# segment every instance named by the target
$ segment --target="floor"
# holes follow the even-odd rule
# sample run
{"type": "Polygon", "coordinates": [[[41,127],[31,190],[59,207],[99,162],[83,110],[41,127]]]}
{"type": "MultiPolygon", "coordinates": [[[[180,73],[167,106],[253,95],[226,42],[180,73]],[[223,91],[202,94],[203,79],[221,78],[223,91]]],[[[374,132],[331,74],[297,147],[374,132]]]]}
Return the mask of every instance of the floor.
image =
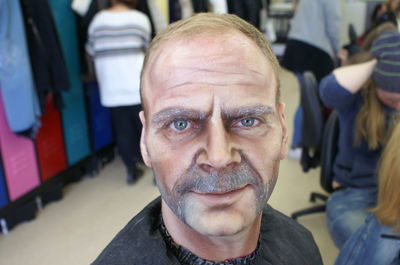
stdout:
{"type": "MultiPolygon", "coordinates": [[[[90,264],[99,253],[120,229],[141,209],[150,201],[159,194],[152,182],[151,170],[147,169],[144,177],[134,186],[127,186],[124,179],[125,175],[121,160],[117,158],[105,167],[96,178],[83,178],[80,182],[67,185],[64,190],[64,198],[60,201],[48,204],[44,209],[39,212],[35,220],[18,225],[7,235],[0,235],[0,263],[6,265],[79,265],[90,264]]],[[[287,159],[281,162],[279,179],[269,203],[274,207],[289,216],[293,211],[314,205],[308,201],[310,191],[321,191],[319,184],[319,170],[312,170],[306,174],[302,172],[299,161],[287,159]]],[[[321,252],[325,265],[333,264],[338,251],[331,240],[326,227],[324,213],[319,213],[299,218],[299,222],[312,232],[321,252]]],[[[286,117],[288,122],[289,132],[292,132],[292,124],[294,113],[299,101],[298,85],[294,76],[282,70],[281,77],[282,100],[286,103],[286,117]]]]}

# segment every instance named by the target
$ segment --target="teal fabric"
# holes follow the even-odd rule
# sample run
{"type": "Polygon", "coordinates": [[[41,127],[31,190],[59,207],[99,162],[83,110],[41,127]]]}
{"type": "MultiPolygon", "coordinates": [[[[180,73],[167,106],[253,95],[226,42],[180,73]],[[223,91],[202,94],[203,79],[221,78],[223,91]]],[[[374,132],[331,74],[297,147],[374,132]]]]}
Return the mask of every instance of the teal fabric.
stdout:
{"type": "Polygon", "coordinates": [[[76,24],[76,19],[71,7],[71,0],[49,0],[49,2],[57,30],[68,71],[71,84],[70,91],[62,93],[63,102],[65,106],[62,110],[62,117],[68,164],[72,165],[89,155],[90,151],[86,111],[82,82],[80,76],[80,66],[76,24]]]}
{"type": "Polygon", "coordinates": [[[8,125],[13,132],[36,131],[39,126],[40,110],[33,80],[25,36],[25,30],[22,18],[21,10],[19,1],[11,0],[0,0],[0,83],[8,125]]]}

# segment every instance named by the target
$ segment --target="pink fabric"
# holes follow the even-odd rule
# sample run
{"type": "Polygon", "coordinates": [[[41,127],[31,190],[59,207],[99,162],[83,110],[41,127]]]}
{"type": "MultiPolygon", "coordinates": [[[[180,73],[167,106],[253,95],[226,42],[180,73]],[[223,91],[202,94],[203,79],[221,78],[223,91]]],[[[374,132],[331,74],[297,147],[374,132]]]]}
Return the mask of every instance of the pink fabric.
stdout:
{"type": "Polygon", "coordinates": [[[39,179],[38,170],[33,141],[15,134],[9,128],[5,115],[3,101],[1,93],[0,94],[0,148],[9,195],[9,199],[12,201],[17,199],[39,185],[39,179]]]}

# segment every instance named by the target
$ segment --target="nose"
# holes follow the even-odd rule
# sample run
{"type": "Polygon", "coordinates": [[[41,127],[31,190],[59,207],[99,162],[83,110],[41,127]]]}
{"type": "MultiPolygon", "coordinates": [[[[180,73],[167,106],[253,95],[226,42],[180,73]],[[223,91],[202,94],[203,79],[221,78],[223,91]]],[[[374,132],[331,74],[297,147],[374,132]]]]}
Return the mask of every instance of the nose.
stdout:
{"type": "Polygon", "coordinates": [[[217,122],[211,122],[207,131],[207,134],[205,138],[204,150],[199,156],[197,161],[206,171],[215,170],[220,170],[225,168],[236,164],[241,162],[241,158],[240,154],[238,150],[233,142],[229,133],[221,121],[217,122]]]}

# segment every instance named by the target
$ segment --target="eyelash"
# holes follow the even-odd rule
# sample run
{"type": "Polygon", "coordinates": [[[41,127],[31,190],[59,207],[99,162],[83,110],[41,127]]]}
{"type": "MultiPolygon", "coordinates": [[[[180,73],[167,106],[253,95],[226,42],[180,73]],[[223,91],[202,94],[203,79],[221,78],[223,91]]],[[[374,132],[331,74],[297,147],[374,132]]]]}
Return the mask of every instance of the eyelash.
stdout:
{"type": "MultiPolygon", "coordinates": [[[[198,121],[197,123],[191,120],[181,119],[176,119],[174,120],[166,123],[164,127],[166,127],[171,130],[177,133],[183,133],[187,132],[192,129],[199,128],[198,121]],[[174,123],[180,121],[186,121],[188,124],[187,128],[180,130],[174,128],[174,123]]],[[[231,128],[237,128],[239,127],[245,129],[249,129],[254,128],[258,126],[264,122],[260,119],[255,117],[245,117],[236,120],[232,122],[229,123],[232,124],[231,128]],[[254,119],[254,124],[250,125],[252,126],[247,126],[240,124],[243,121],[247,119],[254,119]]]]}
{"type": "Polygon", "coordinates": [[[239,126],[237,127],[244,128],[248,128],[246,129],[254,128],[260,125],[261,121],[259,118],[253,117],[244,117],[246,118],[242,118],[238,120],[233,123],[233,124],[235,128],[237,124],[239,126]],[[254,123],[250,126],[246,126],[242,124],[240,124],[241,122],[247,120],[251,120],[249,119],[254,120],[254,123]]]}

